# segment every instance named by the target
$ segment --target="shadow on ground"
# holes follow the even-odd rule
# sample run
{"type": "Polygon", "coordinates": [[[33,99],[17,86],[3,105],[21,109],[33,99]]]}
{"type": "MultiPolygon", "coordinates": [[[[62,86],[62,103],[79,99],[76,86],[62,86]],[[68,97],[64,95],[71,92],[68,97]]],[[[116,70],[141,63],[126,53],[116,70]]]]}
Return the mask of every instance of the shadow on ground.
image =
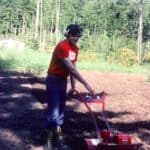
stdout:
{"type": "MultiPolygon", "coordinates": [[[[66,115],[65,120],[64,129],[66,140],[72,149],[73,150],[80,150],[80,147],[84,138],[95,138],[96,136],[95,129],[91,120],[91,117],[89,113],[81,113],[74,111],[77,106],[78,108],[78,104],[80,103],[74,103],[74,106],[67,106],[66,111],[66,115]]],[[[111,128],[114,128],[122,132],[132,134],[137,133],[141,140],[141,141],[148,142],[149,142],[149,138],[150,136],[148,132],[145,133],[145,131],[140,129],[143,129],[150,130],[150,121],[144,121],[140,120],[139,122],[138,120],[134,122],[124,123],[113,123],[109,122],[111,128]]],[[[32,93],[36,98],[38,100],[42,103],[44,103],[46,102],[40,99],[44,99],[45,95],[45,94],[42,87],[46,85],[45,84],[44,78],[39,78],[35,76],[36,77],[31,77],[29,80],[32,85],[33,85],[32,89],[32,93]],[[39,88],[36,86],[39,85],[39,88]]],[[[110,118],[116,117],[120,117],[124,115],[132,115],[132,113],[130,112],[120,112],[116,113],[108,111],[106,111],[107,117],[110,118]]],[[[106,126],[104,122],[100,119],[98,119],[98,123],[100,126],[100,128],[101,130],[106,128],[106,126]]],[[[95,115],[97,116],[100,115],[96,113],[95,115]]]]}
{"type": "Polygon", "coordinates": [[[0,148],[4,150],[29,150],[31,145],[37,145],[35,146],[43,145],[45,141],[44,136],[44,123],[45,110],[40,108],[35,99],[31,94],[30,91],[31,91],[28,80],[27,79],[32,76],[31,75],[26,73],[10,72],[6,72],[2,71],[0,73],[0,148]]]}

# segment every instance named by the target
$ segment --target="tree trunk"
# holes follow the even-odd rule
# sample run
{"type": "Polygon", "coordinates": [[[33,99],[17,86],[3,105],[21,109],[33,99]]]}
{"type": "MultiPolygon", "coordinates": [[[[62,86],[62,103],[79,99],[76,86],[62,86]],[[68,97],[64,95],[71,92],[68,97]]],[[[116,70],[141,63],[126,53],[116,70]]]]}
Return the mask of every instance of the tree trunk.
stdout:
{"type": "Polygon", "coordinates": [[[50,40],[52,44],[53,42],[53,30],[54,26],[53,28],[54,20],[53,15],[52,17],[51,23],[50,36],[50,40]]]}
{"type": "Polygon", "coordinates": [[[141,64],[142,62],[142,36],[143,24],[143,20],[142,15],[143,9],[142,8],[143,2],[144,1],[140,0],[140,8],[139,13],[140,11],[139,20],[138,34],[138,54],[137,55],[138,59],[138,63],[141,64]]]}
{"type": "Polygon", "coordinates": [[[41,45],[41,51],[44,51],[45,50],[46,38],[46,30],[43,31],[43,36],[41,37],[43,37],[41,45]]]}
{"type": "Polygon", "coordinates": [[[59,35],[59,23],[60,9],[60,0],[56,0],[56,26],[55,24],[56,28],[55,30],[56,36],[56,44],[58,42],[60,38],[59,35]]]}
{"type": "Polygon", "coordinates": [[[42,43],[43,39],[42,41],[43,36],[42,31],[43,33],[43,12],[42,7],[43,9],[42,4],[43,6],[42,0],[41,0],[40,5],[40,33],[39,38],[40,36],[39,41],[39,49],[42,50],[42,46],[43,42],[42,43]]]}
{"type": "Polygon", "coordinates": [[[37,0],[36,3],[36,14],[35,27],[35,39],[37,39],[38,35],[38,29],[39,23],[39,19],[40,11],[39,13],[40,7],[40,0],[37,0]]]}
{"type": "Polygon", "coordinates": [[[23,16],[22,29],[21,28],[22,32],[21,30],[22,39],[24,37],[26,30],[26,26],[25,17],[23,16]]]}

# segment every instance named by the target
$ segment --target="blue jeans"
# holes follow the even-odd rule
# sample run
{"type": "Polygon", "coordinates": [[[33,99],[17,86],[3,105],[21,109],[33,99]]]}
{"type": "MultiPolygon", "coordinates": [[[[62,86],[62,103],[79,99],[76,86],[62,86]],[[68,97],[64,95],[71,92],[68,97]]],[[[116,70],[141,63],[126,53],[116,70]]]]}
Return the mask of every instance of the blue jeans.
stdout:
{"type": "Polygon", "coordinates": [[[64,114],[66,98],[67,80],[67,78],[63,78],[55,75],[48,75],[46,79],[46,87],[47,101],[48,105],[47,124],[49,129],[54,130],[58,125],[62,125],[64,121],[64,114]]]}

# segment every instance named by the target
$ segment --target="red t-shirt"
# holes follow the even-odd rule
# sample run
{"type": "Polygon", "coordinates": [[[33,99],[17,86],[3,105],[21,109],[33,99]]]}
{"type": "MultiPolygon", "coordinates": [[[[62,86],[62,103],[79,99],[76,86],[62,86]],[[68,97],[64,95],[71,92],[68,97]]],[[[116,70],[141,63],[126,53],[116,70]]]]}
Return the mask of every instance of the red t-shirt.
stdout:
{"type": "Polygon", "coordinates": [[[60,60],[61,59],[65,58],[69,58],[73,64],[76,62],[78,53],[78,47],[75,45],[70,45],[67,39],[64,40],[59,43],[58,44],[55,48],[53,53],[50,65],[48,69],[48,74],[55,74],[60,76],[65,77],[69,75],[69,73],[68,69],[64,66],[60,60]]]}

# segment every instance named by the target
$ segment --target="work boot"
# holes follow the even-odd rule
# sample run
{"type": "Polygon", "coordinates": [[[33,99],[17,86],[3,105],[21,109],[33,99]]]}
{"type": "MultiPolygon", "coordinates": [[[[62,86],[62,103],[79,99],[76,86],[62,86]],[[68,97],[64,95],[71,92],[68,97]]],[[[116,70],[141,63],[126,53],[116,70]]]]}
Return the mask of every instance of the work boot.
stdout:
{"type": "Polygon", "coordinates": [[[68,150],[68,147],[66,143],[65,142],[62,130],[61,126],[57,126],[57,127],[54,133],[54,143],[55,141],[54,145],[60,150],[68,150]]]}
{"type": "Polygon", "coordinates": [[[54,135],[52,131],[48,130],[47,131],[47,142],[46,146],[47,144],[47,149],[49,150],[53,150],[53,139],[54,135]]]}
{"type": "Polygon", "coordinates": [[[57,126],[56,131],[57,136],[57,140],[63,140],[64,138],[61,126],[57,126]]]}

